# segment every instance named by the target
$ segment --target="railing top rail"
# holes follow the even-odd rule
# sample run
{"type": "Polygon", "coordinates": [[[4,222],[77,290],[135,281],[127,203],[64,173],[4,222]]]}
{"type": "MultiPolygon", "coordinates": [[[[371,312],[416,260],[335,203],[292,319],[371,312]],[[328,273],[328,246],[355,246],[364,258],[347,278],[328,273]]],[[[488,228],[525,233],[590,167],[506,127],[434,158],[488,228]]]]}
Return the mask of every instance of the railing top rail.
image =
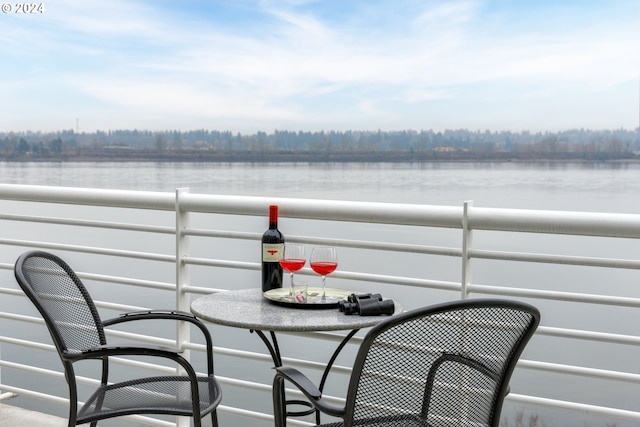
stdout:
{"type": "Polygon", "coordinates": [[[313,199],[258,197],[215,195],[209,195],[186,193],[181,196],[180,204],[184,209],[195,212],[211,212],[241,215],[249,215],[264,216],[271,204],[279,205],[279,216],[293,218],[394,224],[442,227],[461,228],[461,220],[462,208],[453,206],[432,206],[413,204],[344,201],[313,199]]]}
{"type": "Polygon", "coordinates": [[[54,186],[7,184],[0,184],[0,199],[21,201],[100,206],[163,210],[175,210],[175,195],[170,192],[160,192],[104,189],[54,186]]]}
{"type": "MultiPolygon", "coordinates": [[[[445,206],[291,198],[200,194],[181,191],[178,195],[180,208],[186,211],[240,215],[264,216],[270,204],[280,205],[280,216],[292,218],[394,224],[451,228],[456,229],[462,228],[463,207],[445,206]]],[[[469,206],[467,222],[469,229],[613,237],[640,238],[640,215],[607,213],[495,208],[469,206]]],[[[159,192],[8,184],[0,184],[0,199],[26,201],[144,209],[171,210],[176,209],[176,194],[169,192],[159,192]]]]}
{"type": "MultiPolygon", "coordinates": [[[[345,221],[460,228],[462,207],[407,204],[345,201],[247,196],[198,194],[187,192],[178,192],[180,208],[186,211],[240,215],[264,216],[270,204],[280,205],[280,213],[281,217],[345,221]]],[[[0,184],[0,199],[11,200],[101,206],[166,210],[174,210],[176,206],[176,195],[171,192],[159,192],[87,188],[0,184]]]]}
{"type": "Polygon", "coordinates": [[[471,229],[541,233],[614,237],[640,238],[640,215],[632,214],[561,211],[554,211],[519,209],[490,208],[472,207],[468,208],[468,224],[471,229]]]}

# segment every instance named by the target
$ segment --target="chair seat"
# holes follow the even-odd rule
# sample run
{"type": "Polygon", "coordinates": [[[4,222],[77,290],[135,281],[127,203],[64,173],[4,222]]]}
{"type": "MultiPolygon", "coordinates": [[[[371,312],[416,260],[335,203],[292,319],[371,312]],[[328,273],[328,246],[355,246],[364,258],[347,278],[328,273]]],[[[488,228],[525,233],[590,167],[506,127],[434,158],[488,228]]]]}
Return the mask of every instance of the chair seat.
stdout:
{"type": "MultiPolygon", "coordinates": [[[[78,414],[77,423],[80,424],[94,420],[130,414],[147,413],[192,416],[191,386],[189,378],[185,376],[163,376],[138,379],[109,385],[99,388],[86,402],[78,414]]],[[[211,377],[198,377],[198,384],[201,416],[203,416],[215,409],[221,399],[221,395],[215,379],[212,375],[211,377]]]]}

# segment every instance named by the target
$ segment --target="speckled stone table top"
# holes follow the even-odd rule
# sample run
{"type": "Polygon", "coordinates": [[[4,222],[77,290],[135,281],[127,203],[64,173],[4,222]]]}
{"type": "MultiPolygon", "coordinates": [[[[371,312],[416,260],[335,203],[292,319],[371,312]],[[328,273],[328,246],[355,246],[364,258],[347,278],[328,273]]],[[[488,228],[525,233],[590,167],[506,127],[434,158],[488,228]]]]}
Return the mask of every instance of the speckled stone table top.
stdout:
{"type": "MultiPolygon", "coordinates": [[[[226,291],[208,295],[195,299],[191,305],[191,312],[203,320],[222,325],[247,329],[270,331],[287,331],[291,332],[312,331],[350,330],[374,326],[390,316],[371,316],[345,315],[336,308],[326,309],[301,309],[277,305],[272,303],[262,296],[262,291],[258,288],[226,291]]],[[[396,302],[395,307],[395,313],[401,313],[402,307],[396,302]]]]}

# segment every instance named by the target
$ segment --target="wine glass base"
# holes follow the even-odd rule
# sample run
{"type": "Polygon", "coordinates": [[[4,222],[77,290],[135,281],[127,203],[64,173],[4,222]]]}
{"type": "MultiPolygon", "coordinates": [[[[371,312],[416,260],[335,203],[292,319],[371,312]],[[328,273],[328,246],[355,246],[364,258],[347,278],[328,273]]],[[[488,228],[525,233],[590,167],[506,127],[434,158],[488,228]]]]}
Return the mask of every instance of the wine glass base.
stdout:
{"type": "Polygon", "coordinates": [[[312,297],[309,297],[308,301],[314,303],[332,304],[336,304],[340,301],[342,300],[342,299],[329,296],[325,296],[324,298],[320,295],[312,297]]]}

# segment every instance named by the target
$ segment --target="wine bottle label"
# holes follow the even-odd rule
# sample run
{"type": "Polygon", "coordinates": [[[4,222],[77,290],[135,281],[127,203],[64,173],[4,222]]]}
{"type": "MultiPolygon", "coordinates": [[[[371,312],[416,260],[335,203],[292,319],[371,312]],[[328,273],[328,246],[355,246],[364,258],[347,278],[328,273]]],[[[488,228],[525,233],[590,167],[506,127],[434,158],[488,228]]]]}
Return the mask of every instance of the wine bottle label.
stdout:
{"type": "Polygon", "coordinates": [[[263,251],[262,258],[263,262],[278,262],[283,256],[284,247],[284,243],[268,244],[262,244],[263,251]]]}

